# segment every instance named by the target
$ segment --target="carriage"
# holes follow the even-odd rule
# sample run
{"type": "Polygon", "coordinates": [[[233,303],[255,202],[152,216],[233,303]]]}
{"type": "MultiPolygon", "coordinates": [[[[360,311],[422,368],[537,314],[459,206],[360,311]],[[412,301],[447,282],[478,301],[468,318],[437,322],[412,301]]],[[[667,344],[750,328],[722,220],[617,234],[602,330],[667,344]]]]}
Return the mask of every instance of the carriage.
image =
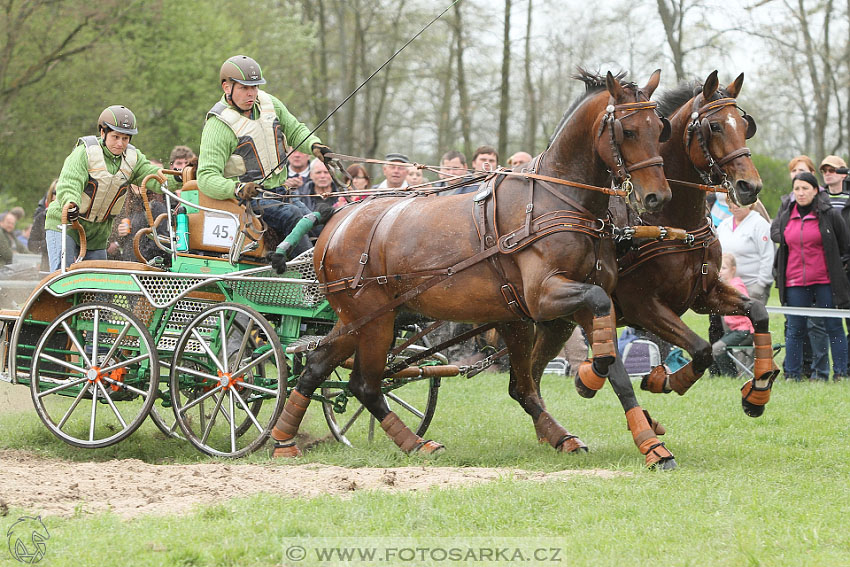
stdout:
{"type": "MultiPolygon", "coordinates": [[[[213,201],[197,191],[195,180],[187,182],[180,197],[164,187],[168,212],[153,220],[147,205],[150,226],[135,236],[138,262],[81,261],[45,277],[18,311],[0,311],[0,378],[29,387],[39,418],[53,434],[71,445],[88,448],[105,447],[127,438],[149,417],[168,436],[185,438],[205,454],[238,458],[262,447],[276,422],[308,348],[331,329],[336,320],[315,279],[311,249],[289,263],[286,272],[278,275],[262,259],[264,252],[259,223],[234,201],[213,201]],[[147,263],[138,251],[138,242],[149,233],[170,262],[147,263]],[[183,205],[186,217],[178,220],[171,204],[183,205]],[[168,237],[157,235],[156,227],[166,221],[168,237]]],[[[441,377],[457,375],[460,369],[435,352],[407,367],[404,358],[427,349],[415,325],[400,326],[398,344],[387,360],[394,366],[381,385],[388,402],[415,421],[417,430],[423,434],[434,415],[441,377]]],[[[333,438],[345,444],[372,439],[375,423],[351,395],[344,363],[315,394],[333,438]]]]}

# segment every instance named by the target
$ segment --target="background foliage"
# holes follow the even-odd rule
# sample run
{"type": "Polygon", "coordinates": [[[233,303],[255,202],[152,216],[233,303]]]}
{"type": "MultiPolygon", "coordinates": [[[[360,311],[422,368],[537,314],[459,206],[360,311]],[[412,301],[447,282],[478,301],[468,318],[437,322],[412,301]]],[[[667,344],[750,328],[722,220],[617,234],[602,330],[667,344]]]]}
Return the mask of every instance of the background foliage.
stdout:
{"type": "MultiPolygon", "coordinates": [[[[661,91],[683,80],[702,79],[715,68],[726,83],[743,70],[748,74],[740,104],[759,120],[759,134],[750,142],[765,183],[764,203],[774,213],[780,195],[788,190],[785,163],[796,154],[809,153],[817,162],[827,153],[847,154],[850,137],[850,51],[848,6],[829,0],[766,0],[732,5],[715,0],[605,0],[599,4],[578,5],[557,0],[461,0],[320,128],[320,136],[341,152],[373,157],[388,151],[405,151],[417,162],[435,163],[444,151],[457,148],[469,156],[479,144],[495,145],[508,155],[519,150],[541,152],[564,110],[583,87],[571,78],[579,64],[593,70],[625,70],[640,83],[656,68],[664,69],[661,91]]],[[[139,116],[140,132],[133,142],[151,158],[165,159],[176,143],[197,148],[205,113],[219,96],[217,72],[223,59],[238,52],[253,55],[265,68],[269,89],[312,129],[397,49],[452,2],[448,0],[258,0],[253,3],[162,0],[28,0],[0,0],[0,188],[4,201],[32,210],[79,136],[95,133],[94,120],[105,105],[126,104],[139,116]]]]}

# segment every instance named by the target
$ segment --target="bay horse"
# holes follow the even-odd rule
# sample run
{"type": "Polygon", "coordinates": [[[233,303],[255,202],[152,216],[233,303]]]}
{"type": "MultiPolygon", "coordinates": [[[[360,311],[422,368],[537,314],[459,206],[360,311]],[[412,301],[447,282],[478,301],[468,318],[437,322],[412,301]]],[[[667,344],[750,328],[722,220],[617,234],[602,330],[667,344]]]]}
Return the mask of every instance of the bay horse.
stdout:
{"type": "MultiPolygon", "coordinates": [[[[744,80],[743,73],[723,90],[714,70],[702,85],[685,84],[661,97],[659,109],[671,122],[671,138],[662,145],[661,153],[673,192],[671,202],[661,211],[635,216],[624,206],[615,202],[610,212],[615,226],[629,226],[637,223],[684,229],[693,237],[690,241],[653,240],[634,244],[632,249],[619,259],[620,273],[613,295],[620,323],[643,328],[685,349],[693,361],[669,376],[663,365],[657,366],[642,380],[641,388],[656,393],[676,391],[682,396],[712,363],[711,345],[686,326],[680,317],[688,308],[702,314],[747,315],[753,323],[756,361],[753,378],[742,387],[742,407],[747,416],[758,417],[763,413],[773,382],[779,371],[773,360],[768,314],[763,304],[745,296],[719,279],[721,248],[707,215],[706,189],[722,186],[734,202],[744,205],[754,203],[763,185],[745,143],[755,132],[755,121],[739,111],[736,101],[744,80]]],[[[574,328],[561,322],[538,325],[534,349],[534,378],[538,385],[547,362],[557,355],[574,328]]],[[[583,397],[593,397],[604,382],[585,380],[580,373],[576,378],[576,388],[583,397]]]]}
{"type": "MultiPolygon", "coordinates": [[[[696,237],[692,243],[646,243],[635,248],[633,256],[621,264],[620,275],[614,297],[625,323],[647,329],[688,352],[693,361],[671,375],[660,365],[644,378],[640,387],[651,392],[684,394],[712,363],[711,345],[685,325],[680,317],[688,308],[700,314],[746,315],[754,326],[755,362],[753,378],[742,386],[742,404],[745,414],[754,417],[762,415],[779,369],[774,362],[768,315],[763,303],[749,298],[718,278],[722,251],[706,213],[706,192],[697,185],[706,184],[724,188],[733,202],[742,206],[754,203],[763,185],[745,141],[756,133],[755,120],[739,109],[736,101],[744,81],[743,73],[725,88],[720,88],[716,69],[702,85],[686,84],[660,96],[659,109],[671,122],[672,136],[662,147],[665,169],[673,190],[672,200],[663,211],[641,216],[643,224],[671,226],[684,229],[696,237]]],[[[619,221],[629,214],[625,207],[619,207],[619,221]]]]}
{"type": "Polygon", "coordinates": [[[659,210],[671,197],[658,151],[665,125],[649,98],[657,87],[661,71],[655,71],[642,89],[609,73],[602,78],[580,70],[579,77],[589,88],[567,113],[548,151],[537,158],[532,169],[494,175],[478,192],[452,196],[371,197],[334,214],[317,240],[314,259],[318,279],[339,319],[332,332],[315,345],[273,431],[275,458],[301,454],[293,440],[314,391],[330,373],[354,352],[354,366],[350,378],[351,390],[403,452],[429,454],[444,449],[440,443],[420,439],[388,408],[380,389],[392,341],[395,314],[403,308],[437,320],[494,323],[509,350],[511,363],[509,394],[520,403],[554,448],[567,453],[587,448],[545,411],[531,374],[530,346],[534,338],[534,322],[568,319],[593,330],[593,360],[585,371],[590,376],[608,376],[622,404],[633,439],[650,466],[675,467],[674,457],[658,440],[646,414],[639,405],[624,366],[616,355],[616,331],[611,293],[617,280],[615,247],[606,218],[610,194],[626,195],[637,210],[659,210]]]}

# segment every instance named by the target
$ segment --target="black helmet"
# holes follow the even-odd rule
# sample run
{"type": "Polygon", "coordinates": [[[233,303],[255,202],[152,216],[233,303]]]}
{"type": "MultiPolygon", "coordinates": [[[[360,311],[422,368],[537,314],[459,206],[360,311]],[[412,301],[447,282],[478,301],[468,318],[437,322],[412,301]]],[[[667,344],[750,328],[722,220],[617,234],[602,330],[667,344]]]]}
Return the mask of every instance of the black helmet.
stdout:
{"type": "Polygon", "coordinates": [[[135,115],[126,107],[119,105],[112,105],[102,111],[98,119],[98,127],[130,135],[134,135],[138,133],[135,115]]]}
{"type": "Polygon", "coordinates": [[[238,55],[230,58],[223,63],[220,72],[220,79],[222,82],[229,80],[248,86],[262,85],[266,83],[259,65],[254,59],[243,55],[238,55]]]}

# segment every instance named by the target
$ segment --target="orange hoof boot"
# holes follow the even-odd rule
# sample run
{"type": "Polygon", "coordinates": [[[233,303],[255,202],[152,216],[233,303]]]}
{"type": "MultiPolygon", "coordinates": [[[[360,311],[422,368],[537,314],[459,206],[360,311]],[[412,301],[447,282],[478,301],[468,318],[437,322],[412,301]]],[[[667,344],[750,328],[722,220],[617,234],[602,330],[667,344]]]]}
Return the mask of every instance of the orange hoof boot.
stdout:
{"type": "Polygon", "coordinates": [[[423,441],[423,442],[411,452],[424,455],[433,456],[440,454],[445,450],[445,446],[438,442],[432,440],[423,441]]]}
{"type": "Polygon", "coordinates": [[[653,367],[650,373],[644,376],[641,381],[640,388],[645,391],[648,391],[652,393],[669,393],[673,390],[667,386],[667,370],[663,364],[653,367]]]}
{"type": "Polygon", "coordinates": [[[578,393],[585,398],[591,398],[595,396],[596,392],[604,386],[606,378],[598,375],[593,369],[593,365],[591,361],[587,360],[580,364],[575,380],[575,386],[578,393]]]}
{"type": "Polygon", "coordinates": [[[666,428],[656,420],[652,418],[647,410],[643,410],[645,416],[649,424],[651,429],[655,432],[656,435],[664,435],[666,432],[666,428]]]}
{"type": "Polygon", "coordinates": [[[561,439],[556,445],[555,447],[558,452],[567,453],[577,453],[581,451],[588,452],[588,447],[575,435],[568,434],[561,439]]]}
{"type": "Polygon", "coordinates": [[[659,441],[649,447],[645,457],[646,466],[651,469],[660,470],[672,470],[676,468],[677,464],[674,457],[670,451],[665,448],[664,443],[659,441]]]}
{"type": "Polygon", "coordinates": [[[742,394],[742,407],[745,414],[751,417],[759,417],[763,414],[766,404],[769,403],[773,379],[769,379],[767,386],[763,388],[757,387],[753,379],[745,383],[741,390],[742,394]]]}
{"type": "Polygon", "coordinates": [[[281,442],[275,441],[274,445],[273,458],[294,458],[302,456],[302,453],[294,441],[289,441],[281,442]]]}

